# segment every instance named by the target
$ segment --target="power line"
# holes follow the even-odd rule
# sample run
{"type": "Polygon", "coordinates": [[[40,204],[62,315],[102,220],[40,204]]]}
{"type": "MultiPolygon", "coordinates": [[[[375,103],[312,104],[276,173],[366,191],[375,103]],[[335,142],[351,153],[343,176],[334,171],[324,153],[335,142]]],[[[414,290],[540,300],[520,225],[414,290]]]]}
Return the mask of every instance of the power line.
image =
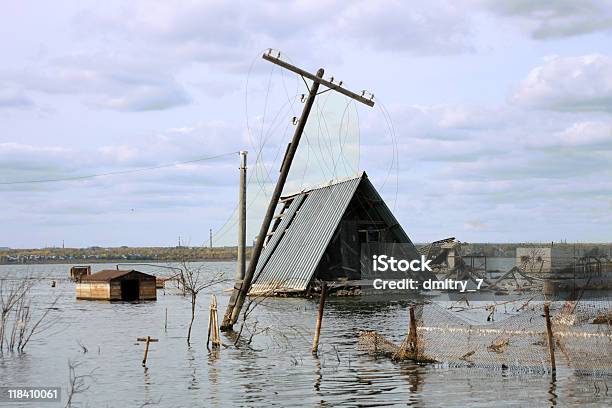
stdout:
{"type": "Polygon", "coordinates": [[[99,177],[116,175],[142,172],[181,165],[211,160],[240,153],[237,151],[212,156],[204,157],[187,161],[170,163],[161,165],[124,170],[102,173],[91,174],[87,175],[66,177],[62,178],[15,181],[0,182],[0,185],[9,185],[30,184],[45,183],[80,180],[99,177]]]}

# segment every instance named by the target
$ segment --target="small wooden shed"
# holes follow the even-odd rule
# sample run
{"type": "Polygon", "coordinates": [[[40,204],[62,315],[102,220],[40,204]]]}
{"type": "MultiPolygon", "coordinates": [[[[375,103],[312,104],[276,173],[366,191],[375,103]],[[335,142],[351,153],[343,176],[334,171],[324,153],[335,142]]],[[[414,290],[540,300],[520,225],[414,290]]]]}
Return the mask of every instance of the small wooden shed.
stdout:
{"type": "Polygon", "coordinates": [[[70,274],[71,280],[75,281],[79,281],[83,276],[91,275],[91,266],[87,265],[75,265],[77,266],[72,266],[70,270],[70,274]]]}
{"type": "Polygon", "coordinates": [[[99,300],[123,301],[144,300],[156,300],[156,277],[145,273],[134,270],[104,270],[93,274],[82,277],[80,281],[76,283],[76,299],[99,300]]]}

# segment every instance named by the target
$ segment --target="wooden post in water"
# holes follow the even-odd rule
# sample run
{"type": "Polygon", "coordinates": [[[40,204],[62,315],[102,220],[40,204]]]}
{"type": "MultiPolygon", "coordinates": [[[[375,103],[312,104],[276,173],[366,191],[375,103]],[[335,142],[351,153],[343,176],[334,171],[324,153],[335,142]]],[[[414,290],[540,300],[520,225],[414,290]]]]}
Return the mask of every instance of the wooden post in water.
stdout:
{"type": "Polygon", "coordinates": [[[548,347],[550,356],[552,373],[555,374],[556,372],[556,364],[554,350],[554,341],[551,322],[550,317],[549,304],[544,304],[544,315],[546,323],[547,337],[548,347]]]}
{"type": "Polygon", "coordinates": [[[150,341],[151,340],[150,336],[147,336],[143,360],[142,359],[142,364],[145,365],[147,360],[149,347],[150,341]]]}
{"type": "Polygon", "coordinates": [[[412,304],[409,309],[409,334],[408,332],[409,347],[412,354],[412,358],[417,358],[417,353],[418,346],[417,342],[418,340],[417,331],[417,327],[414,309],[414,307],[412,304]]]}
{"type": "Polygon", "coordinates": [[[316,354],[318,350],[319,341],[321,325],[323,316],[324,308],[326,297],[327,287],[325,282],[322,283],[321,291],[320,300],[317,318],[314,338],[313,340],[312,353],[316,354]]]}
{"type": "Polygon", "coordinates": [[[221,345],[219,327],[218,322],[217,303],[216,296],[213,294],[211,298],[211,303],[209,309],[208,333],[206,346],[208,347],[209,343],[212,343],[212,348],[219,348],[221,345]]]}
{"type": "Polygon", "coordinates": [[[137,338],[137,341],[141,342],[145,342],[145,349],[143,358],[142,363],[143,367],[145,365],[147,360],[149,348],[149,344],[152,342],[157,342],[160,340],[152,338],[149,336],[145,337],[147,338],[137,338]]]}

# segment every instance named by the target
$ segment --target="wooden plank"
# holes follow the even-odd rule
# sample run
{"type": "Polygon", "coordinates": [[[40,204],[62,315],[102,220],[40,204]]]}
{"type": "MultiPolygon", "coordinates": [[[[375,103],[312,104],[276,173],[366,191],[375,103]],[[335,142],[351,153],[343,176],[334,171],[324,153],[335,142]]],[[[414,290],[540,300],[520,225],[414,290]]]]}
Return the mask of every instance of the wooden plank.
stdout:
{"type": "Polygon", "coordinates": [[[110,285],[107,283],[87,282],[77,284],[76,295],[78,299],[87,299],[106,300],[110,300],[110,285]]]}

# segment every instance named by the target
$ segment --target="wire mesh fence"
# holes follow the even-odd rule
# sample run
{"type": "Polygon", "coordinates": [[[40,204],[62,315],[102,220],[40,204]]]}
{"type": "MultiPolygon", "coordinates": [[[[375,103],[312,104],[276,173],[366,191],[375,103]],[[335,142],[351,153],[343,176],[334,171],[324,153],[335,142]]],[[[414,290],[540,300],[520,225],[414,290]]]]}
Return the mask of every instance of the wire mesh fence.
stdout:
{"type": "MultiPolygon", "coordinates": [[[[374,331],[360,332],[359,349],[367,352],[386,355],[396,360],[412,359],[417,361],[443,363],[452,366],[477,367],[543,372],[550,371],[552,365],[548,342],[546,320],[543,311],[544,301],[522,303],[510,317],[489,324],[475,324],[467,321],[440,303],[421,304],[414,307],[414,322],[416,329],[410,330],[401,345],[395,344],[374,331]]],[[[609,298],[579,302],[558,302],[550,303],[552,338],[556,366],[574,369],[586,374],[601,375],[612,375],[612,315],[609,298]]]]}

